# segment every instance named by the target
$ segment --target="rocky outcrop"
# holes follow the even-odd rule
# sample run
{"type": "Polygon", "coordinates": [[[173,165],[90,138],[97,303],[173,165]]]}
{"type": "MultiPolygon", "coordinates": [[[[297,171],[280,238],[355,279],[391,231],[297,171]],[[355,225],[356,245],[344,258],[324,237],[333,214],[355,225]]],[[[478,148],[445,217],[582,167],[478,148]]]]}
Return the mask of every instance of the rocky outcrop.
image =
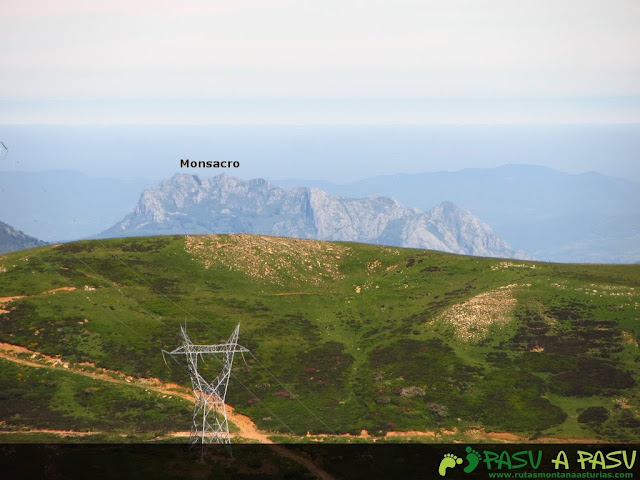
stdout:
{"type": "Polygon", "coordinates": [[[47,245],[47,243],[27,235],[22,232],[15,229],[9,225],[3,222],[0,222],[0,254],[34,247],[47,245]]]}
{"type": "Polygon", "coordinates": [[[517,256],[504,241],[496,236],[490,226],[450,202],[444,202],[427,212],[407,208],[391,198],[383,197],[351,198],[331,195],[321,190],[313,188],[284,189],[259,178],[246,181],[224,175],[208,178],[201,178],[195,175],[177,174],[159,185],[144,191],[135,210],[100,236],[111,237],[172,234],[225,233],[250,233],[322,240],[350,241],[439,250],[448,252],[484,256],[512,257],[517,256]]]}

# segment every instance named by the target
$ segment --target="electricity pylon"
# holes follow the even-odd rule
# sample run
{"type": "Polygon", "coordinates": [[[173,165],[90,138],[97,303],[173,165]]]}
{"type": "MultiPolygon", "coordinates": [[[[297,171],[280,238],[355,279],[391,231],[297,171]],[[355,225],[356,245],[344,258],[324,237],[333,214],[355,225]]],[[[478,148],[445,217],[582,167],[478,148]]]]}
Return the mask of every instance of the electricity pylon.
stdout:
{"type": "Polygon", "coordinates": [[[181,327],[181,331],[184,341],[183,345],[170,352],[162,351],[170,355],[186,355],[195,401],[190,438],[191,443],[220,443],[230,445],[230,438],[225,403],[225,399],[235,353],[250,352],[247,348],[237,344],[240,325],[239,323],[226,343],[215,345],[194,345],[187,334],[185,327],[181,327]],[[207,382],[198,371],[198,359],[204,354],[222,355],[222,371],[211,383],[207,382]]]}

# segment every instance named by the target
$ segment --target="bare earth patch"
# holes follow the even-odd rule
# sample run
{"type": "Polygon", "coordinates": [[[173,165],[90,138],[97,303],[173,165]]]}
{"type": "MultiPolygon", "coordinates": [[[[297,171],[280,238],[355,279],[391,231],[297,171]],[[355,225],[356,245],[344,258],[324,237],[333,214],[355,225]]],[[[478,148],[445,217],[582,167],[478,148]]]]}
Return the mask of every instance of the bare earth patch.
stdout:
{"type": "Polygon", "coordinates": [[[83,431],[65,430],[43,429],[21,428],[22,429],[10,430],[1,430],[0,428],[0,433],[5,434],[51,434],[56,435],[62,437],[79,437],[102,434],[104,432],[92,431],[83,431]]]}
{"type": "Polygon", "coordinates": [[[76,287],[71,287],[61,287],[49,290],[43,292],[43,294],[55,294],[56,292],[63,291],[72,291],[76,290],[76,287]]]}
{"type": "Polygon", "coordinates": [[[622,332],[623,339],[623,343],[633,345],[633,346],[638,347],[638,340],[634,338],[634,337],[631,332],[624,330],[622,332]]]}
{"type": "Polygon", "coordinates": [[[7,310],[4,307],[8,304],[17,299],[24,298],[24,296],[11,296],[7,297],[0,297],[0,315],[10,312],[7,310]]]}
{"type": "Polygon", "coordinates": [[[536,269],[536,265],[534,264],[515,263],[507,261],[503,261],[498,264],[490,267],[492,271],[495,271],[503,269],[512,268],[517,268],[536,269]]]}
{"type": "Polygon", "coordinates": [[[490,325],[506,325],[511,319],[513,310],[517,303],[513,290],[527,285],[510,284],[491,291],[479,294],[462,303],[453,305],[445,310],[439,318],[454,326],[456,335],[460,340],[467,342],[474,342],[486,337],[490,325]]]}
{"type": "Polygon", "coordinates": [[[489,440],[493,442],[508,443],[583,443],[602,443],[602,440],[591,438],[568,438],[546,437],[538,437],[533,439],[508,432],[488,432],[483,429],[472,429],[465,432],[473,439],[489,440]]]}
{"type": "Polygon", "coordinates": [[[261,279],[275,284],[284,285],[284,279],[288,277],[303,283],[319,285],[328,280],[334,280],[343,276],[339,274],[339,266],[343,257],[350,254],[350,247],[309,240],[239,234],[222,235],[210,234],[211,235],[185,236],[185,249],[196,260],[204,264],[205,268],[227,268],[233,271],[241,272],[251,277],[261,279]]]}
{"type": "MultiPolygon", "coordinates": [[[[16,296],[0,297],[0,315],[4,314],[10,311],[3,307],[16,300],[27,297],[26,295],[18,295],[16,296]]],[[[54,294],[60,291],[73,291],[77,288],[71,286],[67,287],[61,287],[42,292],[42,294],[54,294]]]]}

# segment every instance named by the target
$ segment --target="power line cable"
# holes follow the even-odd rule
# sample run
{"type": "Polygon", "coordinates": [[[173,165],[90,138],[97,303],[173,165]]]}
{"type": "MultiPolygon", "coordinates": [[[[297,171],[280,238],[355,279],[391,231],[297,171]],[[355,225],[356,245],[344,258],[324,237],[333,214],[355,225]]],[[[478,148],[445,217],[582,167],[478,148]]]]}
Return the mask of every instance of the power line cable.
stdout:
{"type": "MultiPolygon", "coordinates": [[[[253,352],[249,352],[251,355],[264,370],[273,378],[277,381],[280,386],[308,412],[333,434],[337,435],[338,434],[301,401],[299,397],[296,395],[288,388],[261,362],[255,356],[253,352]]],[[[157,294],[166,299],[196,322],[204,327],[219,337],[222,335],[215,330],[208,324],[203,322],[190,312],[163,293],[159,293],[157,294]]],[[[140,275],[128,265],[125,263],[104,244],[100,239],[96,239],[96,241],[111,254],[111,256],[132,273],[140,280],[150,287],[152,286],[147,279],[140,275]]],[[[241,380],[237,380],[237,376],[232,373],[234,380],[238,381],[242,384],[241,380]]],[[[222,360],[216,359],[220,362],[222,360]]]]}
{"type": "MultiPolygon", "coordinates": [[[[69,249],[65,248],[63,243],[63,248],[70,253],[96,276],[101,279],[107,284],[113,288],[121,295],[129,300],[134,301],[143,312],[147,314],[151,318],[161,323],[164,327],[170,327],[155,314],[142,307],[135,299],[126,295],[116,284],[99,273],[74,252],[70,251],[69,249]]],[[[274,417],[293,434],[295,435],[294,430],[262,401],[260,401],[261,406],[266,409],[268,413],[274,417]]],[[[146,337],[132,327],[114,317],[116,322],[131,330],[146,343],[151,346],[154,346],[146,337]]],[[[232,373],[233,379],[237,382],[251,395],[255,398],[261,399],[248,386],[238,378],[238,376],[232,373]]],[[[168,297],[166,295],[160,294],[176,305],[199,323],[211,330],[207,325],[200,321],[194,316],[185,310],[168,297]]],[[[148,282],[141,277],[133,270],[121,261],[115,254],[111,253],[111,256],[116,259],[138,277],[150,286],[148,282]]],[[[188,375],[190,374],[187,368],[175,360],[188,375]]],[[[221,359],[214,357],[218,362],[222,363],[221,359]]],[[[220,334],[214,331],[216,335],[220,334]]],[[[104,243],[100,242],[103,247],[104,243]]]]}

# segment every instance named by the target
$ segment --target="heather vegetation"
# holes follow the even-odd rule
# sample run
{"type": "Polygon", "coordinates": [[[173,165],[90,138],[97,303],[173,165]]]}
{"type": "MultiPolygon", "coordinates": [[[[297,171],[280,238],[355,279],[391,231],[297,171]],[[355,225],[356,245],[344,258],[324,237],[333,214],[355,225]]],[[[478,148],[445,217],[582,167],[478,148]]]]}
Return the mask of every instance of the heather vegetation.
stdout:
{"type": "MultiPolygon", "coordinates": [[[[96,240],[49,246],[0,256],[0,342],[19,346],[76,365],[85,362],[139,379],[154,378],[190,387],[184,364],[165,363],[160,349],[171,350],[180,345],[179,326],[185,324],[194,343],[221,343],[240,322],[240,340],[253,354],[236,357],[227,400],[237,411],[250,417],[261,429],[292,441],[291,435],[369,433],[370,438],[382,438],[386,433],[408,431],[465,435],[469,432],[509,432],[526,439],[550,437],[640,441],[639,370],[640,265],[571,265],[491,259],[368,245],[232,235],[207,237],[162,237],[96,240]]],[[[192,406],[184,399],[170,398],[133,386],[88,379],[70,372],[36,368],[0,358],[0,430],[81,430],[158,439],[165,432],[189,430],[192,406]]],[[[205,359],[204,372],[213,379],[219,363],[205,359]]]]}

